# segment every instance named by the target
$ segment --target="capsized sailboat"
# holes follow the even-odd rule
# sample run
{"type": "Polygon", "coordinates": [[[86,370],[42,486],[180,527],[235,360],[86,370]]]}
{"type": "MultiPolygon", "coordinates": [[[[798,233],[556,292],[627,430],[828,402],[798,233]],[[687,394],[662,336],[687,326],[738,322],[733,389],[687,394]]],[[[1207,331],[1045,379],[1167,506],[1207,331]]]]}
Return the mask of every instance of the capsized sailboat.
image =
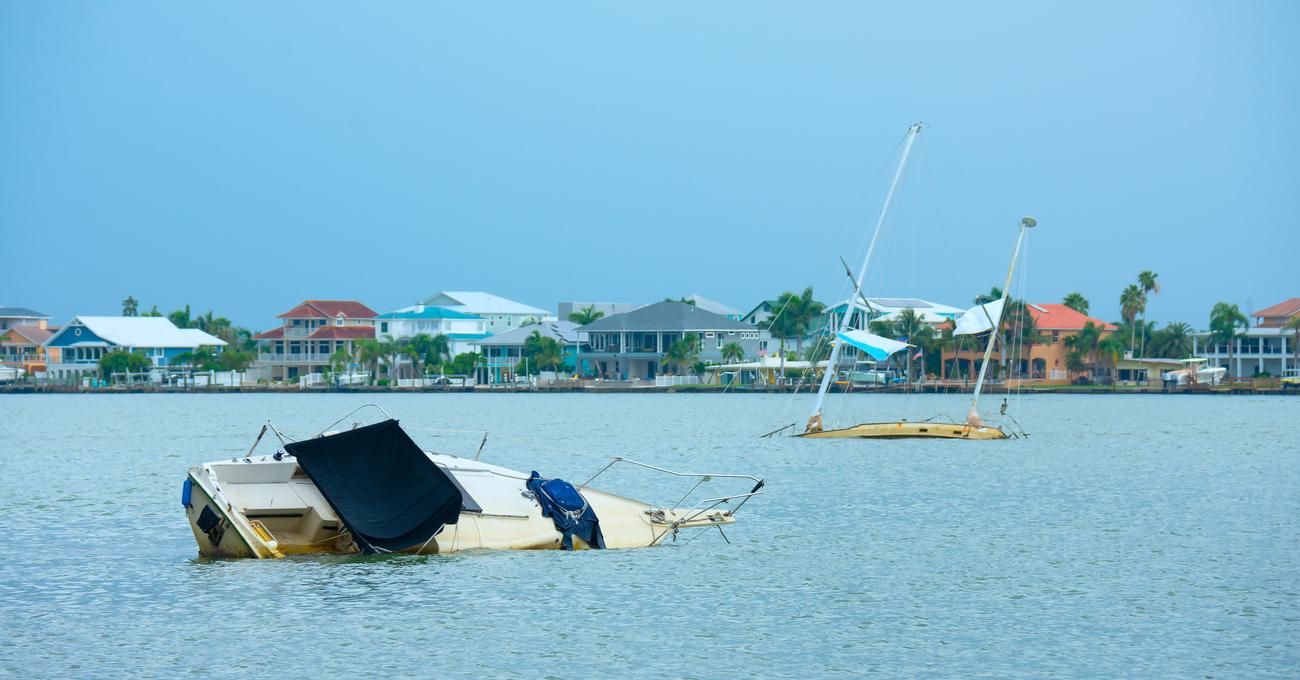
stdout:
{"type": "Polygon", "coordinates": [[[270,430],[283,446],[275,454],[221,460],[188,469],[181,499],[201,556],[271,558],[303,554],[406,553],[429,554],[478,549],[572,549],[644,547],[656,545],[684,529],[718,529],[734,523],[736,510],[763,490],[763,480],[747,475],[681,473],[617,457],[580,486],[466,458],[421,450],[390,415],[385,421],[297,441],[266,422],[252,448],[270,430]],[[672,505],[657,506],[591,488],[589,483],[617,464],[694,480],[692,489],[672,505]],[[691,500],[702,484],[717,479],[746,485],[734,493],[691,500]]]}
{"type": "Polygon", "coordinates": [[[912,344],[883,337],[863,329],[849,328],[858,301],[869,312],[871,305],[862,291],[862,286],[883,225],[921,124],[917,123],[909,128],[898,167],[894,174],[865,256],[855,277],[850,274],[854,289],[852,298],[838,322],[827,368],[823,374],[813,409],[803,433],[796,435],[805,438],[931,438],[991,440],[1009,438],[1004,428],[985,424],[978,413],[978,402],[982,391],[993,346],[1002,318],[1015,267],[1027,229],[1037,225],[1033,217],[1025,217],[1020,222],[1014,251],[1000,299],[968,310],[958,322],[956,334],[973,334],[990,331],[972,401],[964,423],[939,422],[934,420],[860,423],[846,427],[826,429],[823,423],[822,408],[842,350],[849,345],[881,362],[912,344]]]}

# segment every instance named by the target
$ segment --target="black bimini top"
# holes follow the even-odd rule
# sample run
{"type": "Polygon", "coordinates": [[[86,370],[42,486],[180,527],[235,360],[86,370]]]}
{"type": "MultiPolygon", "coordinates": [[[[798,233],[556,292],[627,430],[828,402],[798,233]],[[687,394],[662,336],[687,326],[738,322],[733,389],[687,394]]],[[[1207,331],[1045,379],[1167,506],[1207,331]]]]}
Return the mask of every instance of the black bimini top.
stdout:
{"type": "Polygon", "coordinates": [[[332,435],[286,445],[286,451],[295,456],[299,465],[312,480],[351,532],[356,543],[365,552],[397,551],[426,543],[445,525],[457,523],[463,500],[459,486],[416,445],[394,419],[332,435]]]}

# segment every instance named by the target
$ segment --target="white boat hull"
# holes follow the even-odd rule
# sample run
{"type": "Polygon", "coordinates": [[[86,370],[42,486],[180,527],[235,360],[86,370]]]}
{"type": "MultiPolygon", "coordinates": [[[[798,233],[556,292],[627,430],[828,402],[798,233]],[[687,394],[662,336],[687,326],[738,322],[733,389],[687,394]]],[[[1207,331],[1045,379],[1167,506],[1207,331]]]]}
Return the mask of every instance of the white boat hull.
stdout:
{"type": "MultiPolygon", "coordinates": [[[[272,455],[206,464],[189,470],[187,515],[201,555],[216,557],[272,558],[298,554],[344,554],[360,552],[339,516],[290,455],[278,461],[272,455]]],[[[456,524],[447,525],[425,545],[401,551],[421,554],[448,553],[479,549],[559,549],[563,538],[551,518],[542,516],[541,508],[526,486],[527,475],[493,465],[442,454],[427,454],[437,465],[451,474],[482,511],[462,511],[456,524]]],[[[596,514],[607,549],[655,546],[681,529],[732,524],[735,518],[724,508],[704,512],[682,509],[665,509],[590,488],[579,489],[596,514]]],[[[574,538],[575,550],[589,547],[579,538],[574,538]]]]}

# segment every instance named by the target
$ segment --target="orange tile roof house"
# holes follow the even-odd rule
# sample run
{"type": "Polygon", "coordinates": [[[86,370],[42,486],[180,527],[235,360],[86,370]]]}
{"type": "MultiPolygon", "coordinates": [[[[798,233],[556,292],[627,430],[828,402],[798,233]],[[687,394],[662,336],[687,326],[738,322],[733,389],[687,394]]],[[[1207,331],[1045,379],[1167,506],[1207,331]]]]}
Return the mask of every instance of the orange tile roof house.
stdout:
{"type": "Polygon", "coordinates": [[[1285,326],[1290,320],[1300,316],[1300,297],[1294,297],[1285,301],[1252,313],[1256,326],[1266,328],[1277,328],[1285,326]]]}
{"type": "MultiPolygon", "coordinates": [[[[1067,354],[1066,339],[1079,333],[1089,322],[1101,328],[1103,335],[1116,331],[1116,325],[1085,315],[1060,303],[1031,303],[1027,306],[1042,341],[1030,347],[1028,355],[1020,358],[1020,366],[1012,368],[1012,374],[1044,382],[1067,383],[1071,377],[1067,369],[1067,354]]],[[[958,355],[950,350],[945,351],[943,358],[948,374],[955,375],[952,366],[956,363],[961,374],[973,374],[977,369],[982,358],[983,344],[971,343],[958,355]]]]}
{"type": "Polygon", "coordinates": [[[276,317],[283,320],[282,325],[253,336],[259,345],[257,363],[269,372],[268,377],[273,380],[291,380],[310,373],[319,373],[328,367],[331,355],[340,349],[352,353],[355,340],[374,338],[376,311],[355,300],[306,300],[276,317]]]}

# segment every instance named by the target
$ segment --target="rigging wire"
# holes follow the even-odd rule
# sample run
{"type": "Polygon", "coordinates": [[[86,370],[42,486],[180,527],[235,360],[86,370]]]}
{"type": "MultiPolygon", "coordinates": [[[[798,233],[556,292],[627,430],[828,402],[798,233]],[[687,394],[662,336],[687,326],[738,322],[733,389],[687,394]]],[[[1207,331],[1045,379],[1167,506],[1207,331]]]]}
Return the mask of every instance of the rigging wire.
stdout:
{"type": "MultiPolygon", "coordinates": [[[[898,140],[891,153],[886,156],[870,179],[864,186],[877,186],[888,168],[894,165],[909,133],[905,132],[898,140]]],[[[849,299],[853,293],[848,282],[841,281],[837,294],[828,308],[826,316],[825,337],[831,338],[835,331],[834,315],[829,311],[841,300],[849,299]]],[[[855,252],[854,262],[864,259],[870,238],[870,232],[864,232],[855,252]]],[[[782,420],[788,417],[790,410],[797,400],[799,385],[798,384],[782,409],[782,420]]],[[[812,363],[799,384],[806,380],[811,384],[811,374],[816,374],[816,362],[812,363]]],[[[837,367],[828,364],[825,371],[835,371],[837,367]]],[[[888,227],[882,227],[882,237],[884,230],[888,227]]],[[[852,306],[853,300],[848,301],[852,306]]],[[[871,211],[863,213],[869,215],[871,211]]]]}

